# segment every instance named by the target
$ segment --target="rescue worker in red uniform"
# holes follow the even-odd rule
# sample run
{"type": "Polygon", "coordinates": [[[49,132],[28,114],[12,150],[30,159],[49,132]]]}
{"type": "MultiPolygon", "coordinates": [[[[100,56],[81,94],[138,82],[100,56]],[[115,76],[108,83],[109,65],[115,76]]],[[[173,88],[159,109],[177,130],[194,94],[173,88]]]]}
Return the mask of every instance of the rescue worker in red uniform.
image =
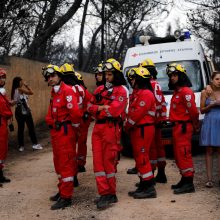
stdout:
{"type": "Polygon", "coordinates": [[[152,86],[156,102],[156,113],[155,132],[155,136],[154,140],[150,149],[150,159],[153,172],[154,171],[158,168],[157,176],[156,174],[155,181],[161,183],[165,183],[167,182],[167,178],[165,172],[166,161],[165,148],[163,144],[162,143],[162,138],[161,129],[165,124],[167,120],[166,114],[167,112],[165,98],[164,96],[160,85],[157,81],[157,71],[155,65],[151,59],[147,58],[140,65],[145,68],[150,72],[152,78],[151,79],[151,86],[152,86]]]}
{"type": "Polygon", "coordinates": [[[57,66],[49,64],[43,71],[43,75],[48,83],[48,85],[52,87],[50,103],[46,117],[46,122],[50,129],[53,151],[53,155],[55,170],[58,176],[59,181],[58,186],[59,192],[55,195],[49,198],[52,201],[56,201],[56,203],[50,207],[53,210],[60,209],[71,205],[71,200],[73,192],[73,185],[74,177],[77,171],[76,162],[76,140],[77,136],[76,130],[74,126],[79,124],[80,120],[82,116],[77,103],[77,98],[71,87],[62,82],[63,75],[60,70],[61,69],[57,66]]]}
{"type": "Polygon", "coordinates": [[[80,134],[78,137],[78,147],[77,156],[78,172],[84,172],[86,171],[85,167],[87,154],[87,139],[89,126],[91,122],[91,117],[87,110],[87,106],[92,96],[92,95],[87,89],[85,85],[81,74],[77,72],[75,72],[75,74],[78,80],[78,84],[80,85],[76,85],[80,91],[81,88],[84,94],[82,104],[82,108],[83,116],[80,125],[80,134]]]}
{"type": "Polygon", "coordinates": [[[103,63],[99,63],[101,64],[98,64],[98,66],[94,68],[95,77],[96,81],[96,85],[99,86],[104,85],[105,83],[105,75],[102,69],[102,67],[103,63]]]}
{"type": "Polygon", "coordinates": [[[106,82],[104,86],[99,86],[95,91],[93,96],[88,106],[88,111],[96,120],[96,122],[92,134],[92,140],[93,162],[94,171],[99,195],[100,195],[99,199],[96,201],[98,209],[103,209],[108,207],[112,203],[116,203],[118,200],[116,194],[116,166],[118,162],[118,153],[120,150],[119,144],[120,144],[121,125],[122,121],[121,115],[124,114],[125,110],[127,106],[127,90],[121,85],[126,85],[126,80],[125,82],[124,76],[121,70],[121,66],[119,62],[111,58],[106,61],[103,65],[103,70],[105,73],[105,78],[106,82]]]}
{"type": "Polygon", "coordinates": [[[195,96],[193,92],[190,88],[192,85],[186,73],[186,71],[181,64],[176,63],[168,64],[166,72],[169,78],[169,89],[174,91],[171,101],[170,108],[169,119],[174,125],[172,131],[174,151],[175,160],[178,168],[182,177],[180,181],[176,185],[172,185],[171,188],[174,189],[174,194],[178,194],[195,192],[193,181],[194,173],[194,169],[191,151],[191,142],[192,138],[193,130],[198,131],[199,127],[199,114],[196,105],[195,100],[195,96]]]}
{"type": "MultiPolygon", "coordinates": [[[[87,104],[91,96],[86,89],[86,88],[79,84],[81,84],[81,83],[77,77],[73,66],[72,64],[65,63],[60,67],[61,71],[63,74],[63,82],[71,87],[77,97],[77,100],[78,106],[82,114],[82,117],[80,121],[80,125],[79,123],[76,128],[77,132],[77,137],[76,141],[77,149],[76,147],[77,157],[77,173],[80,172],[85,172],[85,168],[84,166],[86,162],[87,145],[86,145],[88,129],[87,128],[87,132],[81,129],[81,125],[84,125],[84,119],[86,116],[86,112],[87,104]]],[[[78,175],[74,176],[74,185],[76,188],[79,184],[77,176],[78,175]]]]}
{"type": "Polygon", "coordinates": [[[130,136],[133,149],[134,158],[136,163],[136,166],[140,180],[140,183],[138,187],[135,191],[131,191],[127,194],[135,199],[152,198],[156,198],[156,191],[154,187],[155,183],[153,174],[149,158],[149,153],[150,147],[153,141],[155,133],[155,120],[156,104],[155,99],[150,81],[151,77],[150,73],[147,69],[142,67],[130,69],[127,75],[129,83],[132,85],[133,91],[130,97],[129,105],[129,109],[127,117],[127,121],[125,122],[124,129],[128,132],[130,136]]]}
{"type": "Polygon", "coordinates": [[[6,159],[8,150],[8,120],[11,119],[13,114],[12,113],[11,108],[12,102],[9,102],[9,101],[6,96],[6,92],[4,87],[6,78],[6,71],[2,68],[0,68],[0,186],[2,186],[1,182],[2,183],[5,183],[10,182],[10,179],[5,177],[3,173],[4,163],[6,159]]]}
{"type": "MultiPolygon", "coordinates": [[[[167,121],[166,112],[167,112],[165,98],[161,89],[161,87],[157,81],[157,71],[155,65],[151,59],[147,58],[142,62],[138,65],[145,68],[150,72],[151,76],[151,83],[156,101],[156,113],[155,132],[155,136],[154,140],[150,149],[150,160],[153,172],[158,168],[157,176],[155,177],[155,181],[161,183],[165,183],[167,182],[167,178],[165,174],[165,168],[166,164],[165,151],[164,145],[162,143],[162,138],[161,129],[166,122],[167,121]]],[[[129,174],[133,174],[137,173],[137,170],[135,166],[134,168],[128,169],[127,173],[129,174]]]]}

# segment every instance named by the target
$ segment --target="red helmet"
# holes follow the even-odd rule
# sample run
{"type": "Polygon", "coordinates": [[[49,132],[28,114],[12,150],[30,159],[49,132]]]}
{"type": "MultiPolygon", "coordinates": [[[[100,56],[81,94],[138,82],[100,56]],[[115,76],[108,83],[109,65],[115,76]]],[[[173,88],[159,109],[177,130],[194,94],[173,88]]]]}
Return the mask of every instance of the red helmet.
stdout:
{"type": "Polygon", "coordinates": [[[5,69],[1,68],[0,69],[0,76],[6,76],[6,72],[5,69]]]}

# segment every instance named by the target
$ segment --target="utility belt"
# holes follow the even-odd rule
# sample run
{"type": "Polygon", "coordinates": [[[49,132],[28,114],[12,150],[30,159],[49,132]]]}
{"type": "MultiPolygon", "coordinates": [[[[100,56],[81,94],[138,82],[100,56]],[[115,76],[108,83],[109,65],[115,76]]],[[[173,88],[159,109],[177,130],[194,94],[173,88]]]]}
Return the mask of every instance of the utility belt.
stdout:
{"type": "Polygon", "coordinates": [[[51,129],[55,129],[57,131],[61,130],[61,127],[64,126],[64,133],[67,134],[68,132],[67,126],[68,124],[72,124],[73,123],[69,120],[65,121],[59,122],[61,121],[55,121],[54,127],[53,125],[49,125],[50,130],[51,129]]]}
{"type": "Polygon", "coordinates": [[[141,129],[141,137],[144,138],[144,127],[149,126],[155,126],[155,123],[144,123],[146,124],[141,124],[136,126],[141,129]]]}
{"type": "Polygon", "coordinates": [[[100,119],[96,120],[96,124],[101,124],[110,123],[114,123],[116,125],[117,124],[121,124],[122,123],[122,119],[121,118],[117,118],[109,117],[108,118],[100,119]]]}
{"type": "Polygon", "coordinates": [[[180,124],[182,125],[182,133],[186,133],[187,129],[186,125],[188,124],[186,123],[192,123],[192,121],[190,120],[186,121],[176,121],[172,122],[173,126],[180,124]]]}
{"type": "Polygon", "coordinates": [[[142,127],[155,125],[155,123],[147,123],[143,124],[137,125],[137,127],[142,127]]]}

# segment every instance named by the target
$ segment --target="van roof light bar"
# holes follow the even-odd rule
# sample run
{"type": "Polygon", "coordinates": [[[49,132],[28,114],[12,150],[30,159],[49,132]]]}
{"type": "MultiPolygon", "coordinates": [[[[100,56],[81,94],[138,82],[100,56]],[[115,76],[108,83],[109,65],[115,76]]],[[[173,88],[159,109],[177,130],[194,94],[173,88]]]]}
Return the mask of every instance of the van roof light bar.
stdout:
{"type": "Polygon", "coordinates": [[[165,43],[172,42],[180,41],[189,40],[191,39],[190,35],[191,35],[190,31],[187,30],[182,32],[183,31],[177,30],[176,29],[173,36],[169,36],[161,38],[162,37],[145,36],[136,36],[135,39],[135,45],[140,45],[140,44],[144,45],[155,44],[165,43]]]}

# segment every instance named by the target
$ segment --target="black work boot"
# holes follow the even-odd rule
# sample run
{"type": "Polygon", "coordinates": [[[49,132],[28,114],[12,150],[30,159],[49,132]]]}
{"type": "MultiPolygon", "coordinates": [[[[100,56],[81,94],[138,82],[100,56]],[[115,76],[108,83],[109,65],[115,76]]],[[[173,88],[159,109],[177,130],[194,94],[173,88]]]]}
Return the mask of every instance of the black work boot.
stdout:
{"type": "Polygon", "coordinates": [[[195,190],[193,182],[193,177],[184,177],[184,183],[180,188],[174,189],[174,194],[178,194],[191,193],[195,192],[195,190]]]}
{"type": "MultiPolygon", "coordinates": [[[[134,185],[137,187],[139,187],[140,183],[141,182],[138,182],[134,185]]],[[[156,181],[154,181],[153,185],[155,186],[156,185],[156,181]]]]}
{"type": "Polygon", "coordinates": [[[117,203],[118,202],[118,198],[117,198],[116,194],[112,194],[108,195],[109,204],[110,203],[117,203]]]}
{"type": "Polygon", "coordinates": [[[86,172],[86,170],[84,166],[78,166],[78,171],[79,173],[86,172]]]}
{"type": "Polygon", "coordinates": [[[5,177],[3,173],[3,171],[1,168],[0,173],[0,183],[8,183],[12,181],[10,179],[5,177]]]}
{"type": "Polygon", "coordinates": [[[127,170],[127,174],[137,174],[138,172],[136,167],[132,168],[131,168],[127,170]]]}
{"type": "Polygon", "coordinates": [[[78,187],[79,185],[79,184],[77,176],[78,175],[74,176],[74,183],[73,181],[74,187],[78,187]]]}
{"type": "Polygon", "coordinates": [[[58,193],[54,195],[49,198],[50,201],[58,201],[58,200],[60,197],[60,193],[58,191],[58,193]]]}
{"type": "Polygon", "coordinates": [[[156,178],[155,176],[155,181],[159,183],[167,183],[167,178],[165,172],[165,168],[158,168],[158,172],[156,178]]]}
{"type": "Polygon", "coordinates": [[[0,187],[3,187],[3,184],[0,183],[0,187]]]}
{"type": "Polygon", "coordinates": [[[65,199],[60,197],[55,204],[51,206],[51,210],[55,210],[64,208],[70,206],[72,202],[71,199],[65,199]]]}
{"type": "Polygon", "coordinates": [[[138,185],[136,190],[130,191],[128,193],[129,196],[133,197],[135,193],[138,193],[142,191],[144,186],[143,187],[143,182],[141,179],[139,183],[136,183],[136,185],[138,185]]]}
{"type": "Polygon", "coordinates": [[[144,181],[143,182],[143,189],[139,192],[134,193],[133,196],[136,199],[152,198],[156,198],[157,196],[157,195],[154,185],[154,179],[150,179],[152,180],[144,181]]]}
{"type": "Polygon", "coordinates": [[[104,209],[108,207],[110,203],[109,199],[109,195],[103,195],[101,196],[100,197],[100,198],[96,205],[97,205],[97,209],[104,209]]]}
{"type": "Polygon", "coordinates": [[[172,190],[180,188],[184,183],[184,178],[182,175],[181,179],[177,184],[171,185],[171,189],[174,189],[172,190]]]}

